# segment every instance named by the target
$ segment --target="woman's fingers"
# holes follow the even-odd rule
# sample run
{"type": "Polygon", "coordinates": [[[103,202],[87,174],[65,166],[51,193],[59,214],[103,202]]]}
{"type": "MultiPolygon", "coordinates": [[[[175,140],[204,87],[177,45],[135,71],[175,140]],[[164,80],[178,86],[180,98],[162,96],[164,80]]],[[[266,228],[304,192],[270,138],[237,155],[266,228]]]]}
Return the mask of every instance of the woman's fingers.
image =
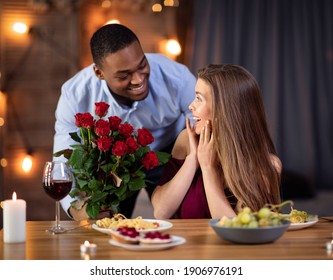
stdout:
{"type": "Polygon", "coordinates": [[[204,127],[202,129],[200,135],[200,143],[203,144],[209,143],[212,139],[211,127],[211,123],[210,121],[206,121],[206,123],[204,127]]]}

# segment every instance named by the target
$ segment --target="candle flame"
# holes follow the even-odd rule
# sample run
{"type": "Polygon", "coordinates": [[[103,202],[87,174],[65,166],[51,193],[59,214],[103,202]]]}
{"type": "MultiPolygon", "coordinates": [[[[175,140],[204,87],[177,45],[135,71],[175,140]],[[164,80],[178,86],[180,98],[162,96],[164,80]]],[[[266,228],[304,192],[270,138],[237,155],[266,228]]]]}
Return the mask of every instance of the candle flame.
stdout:
{"type": "Polygon", "coordinates": [[[17,196],[16,192],[13,192],[12,198],[13,200],[17,200],[17,196]]]}
{"type": "Polygon", "coordinates": [[[89,246],[90,244],[90,242],[86,240],[84,243],[85,246],[89,246]]]}

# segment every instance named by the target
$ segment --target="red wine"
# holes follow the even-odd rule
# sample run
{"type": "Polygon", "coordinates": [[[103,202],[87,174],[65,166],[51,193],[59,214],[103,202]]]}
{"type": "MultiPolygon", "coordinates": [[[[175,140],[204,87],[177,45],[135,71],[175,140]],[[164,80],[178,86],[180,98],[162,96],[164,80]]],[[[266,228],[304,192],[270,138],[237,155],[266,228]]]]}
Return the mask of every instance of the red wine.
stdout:
{"type": "Polygon", "coordinates": [[[46,193],[54,199],[58,201],[59,200],[60,200],[67,196],[71,190],[72,185],[72,181],[64,180],[51,180],[49,185],[45,185],[45,182],[43,182],[43,187],[46,193]]]}

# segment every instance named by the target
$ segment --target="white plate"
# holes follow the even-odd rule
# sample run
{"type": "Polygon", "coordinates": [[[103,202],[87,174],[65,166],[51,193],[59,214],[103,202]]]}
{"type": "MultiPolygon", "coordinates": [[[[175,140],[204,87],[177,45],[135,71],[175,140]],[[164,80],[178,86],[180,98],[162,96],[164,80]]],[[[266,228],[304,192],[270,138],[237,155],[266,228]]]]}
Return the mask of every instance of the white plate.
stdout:
{"type": "Polygon", "coordinates": [[[169,248],[183,244],[186,242],[186,239],[182,237],[172,235],[171,238],[172,238],[172,242],[164,244],[152,244],[148,245],[144,244],[134,244],[136,245],[130,244],[126,244],[120,243],[112,239],[109,239],[109,243],[112,245],[124,248],[129,250],[136,251],[151,251],[168,249],[169,248]]]}
{"type": "MultiPolygon", "coordinates": [[[[155,222],[159,223],[160,226],[156,228],[146,229],[142,229],[136,231],[140,232],[145,232],[160,231],[164,231],[173,227],[173,224],[167,221],[162,220],[150,219],[142,219],[145,221],[151,222],[155,222]]],[[[104,228],[98,227],[95,223],[94,225],[93,223],[92,228],[103,233],[107,234],[111,234],[111,231],[114,229],[108,228],[104,228]]]]}
{"type": "Polygon", "coordinates": [[[316,215],[315,217],[309,218],[309,221],[308,222],[300,223],[291,223],[287,230],[289,231],[302,229],[305,228],[309,227],[313,225],[318,222],[318,218],[316,215]]]}

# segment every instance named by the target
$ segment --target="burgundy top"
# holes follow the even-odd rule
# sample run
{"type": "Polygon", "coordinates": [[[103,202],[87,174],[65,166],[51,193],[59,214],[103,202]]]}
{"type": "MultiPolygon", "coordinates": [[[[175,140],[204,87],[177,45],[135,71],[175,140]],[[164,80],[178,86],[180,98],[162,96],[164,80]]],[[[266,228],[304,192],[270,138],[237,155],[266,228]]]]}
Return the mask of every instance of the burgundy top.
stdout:
{"type": "MultiPolygon", "coordinates": [[[[202,175],[201,169],[199,168],[196,173],[190,187],[181,204],[175,213],[171,218],[180,219],[190,219],[211,218],[211,216],[205,192],[202,175]]],[[[158,185],[162,185],[166,183],[172,179],[181,167],[185,160],[181,160],[173,158],[172,157],[166,165],[165,165],[163,177],[161,179],[158,185]]],[[[235,198],[229,191],[227,188],[226,193],[228,199],[233,207],[235,206],[235,198]]]]}
{"type": "MultiPolygon", "coordinates": [[[[198,169],[195,175],[191,185],[180,206],[173,216],[172,218],[178,219],[211,218],[211,216],[208,205],[204,188],[202,174],[200,169],[198,169]]],[[[182,166],[185,160],[174,159],[176,158],[171,158],[164,168],[164,173],[158,185],[162,185],[171,180],[182,166]]]]}

